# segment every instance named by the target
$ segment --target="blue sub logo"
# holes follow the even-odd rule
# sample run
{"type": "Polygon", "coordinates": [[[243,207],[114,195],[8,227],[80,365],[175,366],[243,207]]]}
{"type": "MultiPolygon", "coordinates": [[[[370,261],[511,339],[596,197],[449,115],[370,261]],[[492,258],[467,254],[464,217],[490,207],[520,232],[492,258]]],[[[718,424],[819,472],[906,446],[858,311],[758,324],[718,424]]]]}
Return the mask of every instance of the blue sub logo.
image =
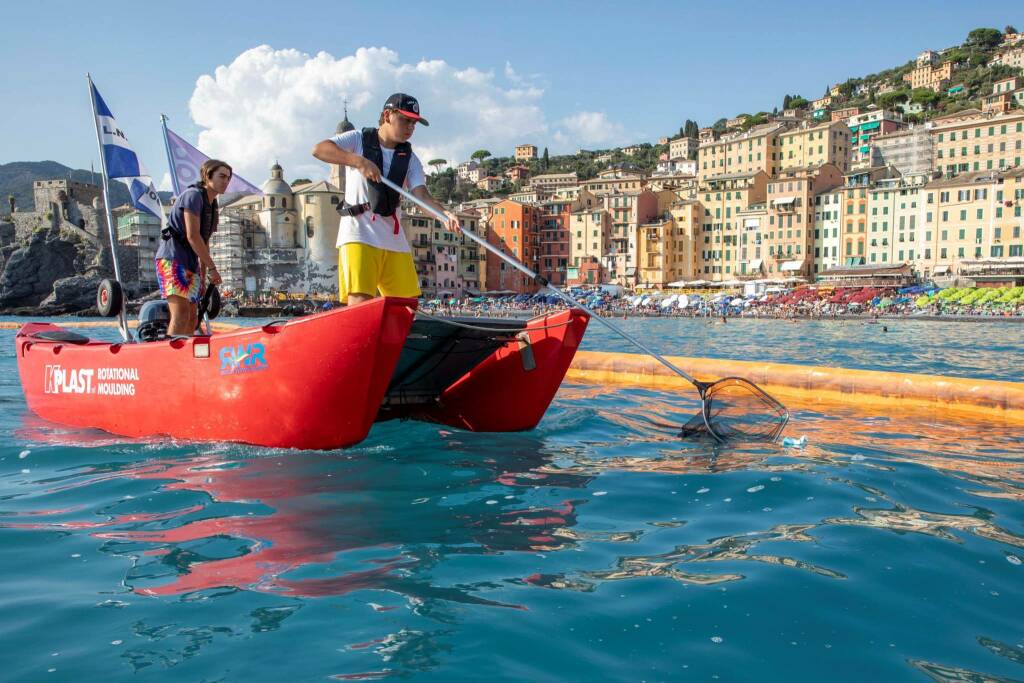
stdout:
{"type": "Polygon", "coordinates": [[[264,356],[265,349],[262,343],[248,344],[222,348],[219,353],[221,363],[220,374],[225,375],[260,371],[268,368],[268,363],[264,356]]]}

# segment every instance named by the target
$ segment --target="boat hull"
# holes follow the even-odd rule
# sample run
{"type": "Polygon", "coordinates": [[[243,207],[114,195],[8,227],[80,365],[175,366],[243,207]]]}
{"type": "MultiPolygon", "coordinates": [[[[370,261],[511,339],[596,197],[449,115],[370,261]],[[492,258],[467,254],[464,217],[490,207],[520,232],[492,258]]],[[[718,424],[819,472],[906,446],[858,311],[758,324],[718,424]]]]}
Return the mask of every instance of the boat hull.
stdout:
{"type": "MultiPolygon", "coordinates": [[[[495,344],[494,350],[477,362],[470,347],[473,340],[459,336],[457,327],[419,361],[421,366],[432,367],[437,374],[452,368],[443,363],[451,362],[456,367],[459,356],[473,357],[471,366],[454,374],[445,386],[417,394],[422,382],[400,383],[393,381],[378,419],[406,418],[440,423],[467,430],[482,432],[505,432],[529,430],[539,423],[559,388],[586,330],[590,316],[578,309],[570,309],[536,317],[528,321],[492,320],[486,321],[500,330],[519,322],[519,329],[497,332],[490,336],[506,339],[495,344]]],[[[415,344],[417,325],[414,326],[406,352],[415,344]]],[[[464,318],[461,324],[478,327],[482,322],[464,318]]],[[[453,324],[436,318],[440,327],[453,324]]],[[[414,366],[405,371],[415,377],[414,366]]],[[[400,374],[405,362],[399,364],[400,374]]]]}
{"type": "Polygon", "coordinates": [[[163,435],[190,440],[235,441],[263,446],[308,449],[334,449],[363,441],[371,428],[412,323],[416,301],[412,299],[380,298],[355,306],[284,322],[203,337],[134,344],[109,343],[92,340],[80,344],[42,339],[62,329],[47,323],[26,324],[15,337],[18,369],[29,409],[44,419],[62,424],[99,429],[130,437],[163,435]]]}

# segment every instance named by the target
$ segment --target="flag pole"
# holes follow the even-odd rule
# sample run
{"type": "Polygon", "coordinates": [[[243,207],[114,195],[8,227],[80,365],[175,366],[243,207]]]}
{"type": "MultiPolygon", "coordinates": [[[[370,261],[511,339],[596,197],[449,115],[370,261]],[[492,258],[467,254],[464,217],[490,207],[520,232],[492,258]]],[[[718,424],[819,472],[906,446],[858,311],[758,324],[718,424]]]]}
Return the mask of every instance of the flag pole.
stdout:
{"type": "MultiPolygon", "coordinates": [[[[120,287],[121,279],[114,234],[116,227],[114,223],[109,199],[108,180],[106,162],[99,125],[94,85],[91,79],[91,74],[87,73],[87,79],[101,166],[102,185],[101,185],[104,202],[115,279],[120,287]]],[[[119,325],[122,336],[126,341],[132,341],[127,325],[123,302],[119,314],[119,325]]]]}
{"type": "Polygon", "coordinates": [[[173,189],[176,197],[180,196],[181,192],[180,186],[173,160],[169,142],[168,131],[166,124],[168,117],[163,114],[160,115],[163,135],[173,189]]]}

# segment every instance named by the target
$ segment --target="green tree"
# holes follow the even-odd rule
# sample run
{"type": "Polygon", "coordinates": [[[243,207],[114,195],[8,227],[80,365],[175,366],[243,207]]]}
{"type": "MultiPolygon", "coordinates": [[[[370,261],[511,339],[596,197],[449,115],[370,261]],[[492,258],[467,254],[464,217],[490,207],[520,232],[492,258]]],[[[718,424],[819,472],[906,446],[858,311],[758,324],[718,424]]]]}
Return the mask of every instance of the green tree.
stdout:
{"type": "Polygon", "coordinates": [[[792,96],[786,93],[783,100],[783,107],[782,105],[783,110],[790,109],[791,107],[792,96]]]}
{"type": "Polygon", "coordinates": [[[303,184],[307,184],[313,182],[308,178],[298,178],[300,179],[293,180],[290,184],[291,187],[295,187],[303,184]]]}
{"type": "Polygon", "coordinates": [[[910,102],[923,105],[927,108],[930,108],[936,105],[941,98],[939,94],[928,88],[917,88],[912,91],[910,95],[910,102]]]}
{"type": "Polygon", "coordinates": [[[434,168],[435,174],[443,166],[447,164],[447,160],[442,158],[436,158],[428,161],[428,165],[434,168]]]}
{"type": "Polygon", "coordinates": [[[799,108],[807,106],[810,103],[806,99],[798,95],[794,95],[790,101],[790,105],[789,108],[799,108]]]}
{"type": "Polygon", "coordinates": [[[725,132],[726,128],[727,119],[721,118],[712,125],[712,129],[718,132],[725,132]]]}
{"type": "Polygon", "coordinates": [[[550,163],[549,151],[547,147],[545,147],[543,153],[543,168],[546,172],[548,170],[550,163]]]}
{"type": "Polygon", "coordinates": [[[755,126],[767,123],[768,119],[767,113],[762,111],[754,115],[743,115],[746,117],[740,127],[744,132],[755,126]]]}
{"type": "Polygon", "coordinates": [[[427,177],[427,188],[431,195],[444,203],[450,203],[456,190],[456,175],[454,169],[448,169],[433,174],[427,177]]]}
{"type": "Polygon", "coordinates": [[[970,56],[967,50],[959,47],[949,49],[943,55],[944,61],[952,62],[954,64],[961,64],[965,63],[969,60],[970,56]]]}
{"type": "Polygon", "coordinates": [[[481,149],[476,151],[471,154],[471,159],[479,161],[481,164],[487,158],[492,156],[490,152],[483,149],[481,149]]]}
{"type": "Polygon", "coordinates": [[[969,32],[965,45],[985,49],[991,49],[998,46],[1002,39],[1002,33],[996,29],[990,28],[978,28],[969,32]]]}
{"type": "Polygon", "coordinates": [[[685,137],[691,137],[695,138],[699,136],[699,127],[696,121],[686,119],[683,127],[681,130],[681,134],[685,137]]]}
{"type": "Polygon", "coordinates": [[[1014,34],[1018,33],[1017,29],[1012,25],[1007,25],[1004,29],[1003,33],[1006,34],[1014,34]]]}
{"type": "Polygon", "coordinates": [[[883,109],[892,108],[895,104],[907,102],[911,94],[905,89],[901,89],[879,95],[876,99],[876,104],[883,109]]]}

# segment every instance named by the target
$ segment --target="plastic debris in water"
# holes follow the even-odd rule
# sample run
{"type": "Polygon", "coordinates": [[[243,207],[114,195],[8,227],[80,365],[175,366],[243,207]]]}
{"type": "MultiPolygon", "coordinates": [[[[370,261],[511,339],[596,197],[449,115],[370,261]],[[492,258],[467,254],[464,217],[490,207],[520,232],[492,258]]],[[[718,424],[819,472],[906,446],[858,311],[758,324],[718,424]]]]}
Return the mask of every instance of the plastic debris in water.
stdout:
{"type": "Polygon", "coordinates": [[[807,443],[807,439],[806,434],[798,438],[790,437],[785,437],[782,441],[782,446],[787,447],[804,448],[807,443]]]}

